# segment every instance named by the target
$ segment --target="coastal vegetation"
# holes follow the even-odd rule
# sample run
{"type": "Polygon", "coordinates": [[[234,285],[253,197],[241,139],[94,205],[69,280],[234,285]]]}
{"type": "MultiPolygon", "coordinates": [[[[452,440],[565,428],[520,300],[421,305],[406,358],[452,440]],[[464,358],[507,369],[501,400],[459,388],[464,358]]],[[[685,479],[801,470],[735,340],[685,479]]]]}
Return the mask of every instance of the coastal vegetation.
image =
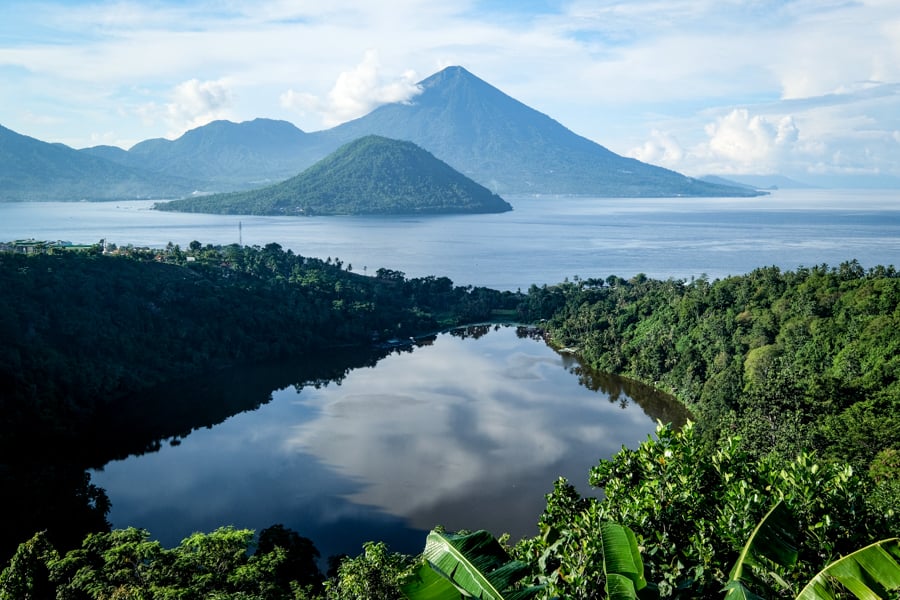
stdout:
{"type": "MultiPolygon", "coordinates": [[[[197,241],[188,248],[92,250],[35,255],[0,254],[0,330],[6,343],[0,349],[2,476],[17,505],[3,517],[5,569],[0,577],[0,598],[389,598],[416,597],[414,576],[455,598],[437,564],[485,570],[486,581],[502,582],[498,597],[577,598],[636,597],[690,598],[797,597],[809,581],[829,581],[829,565],[900,533],[900,381],[900,275],[890,266],[864,270],[855,262],[783,272],[771,267],[720,280],[582,279],[516,293],[457,286],[444,277],[409,278],[385,268],[368,277],[337,260],[304,258],[278,247],[204,246],[197,241]],[[140,529],[111,530],[105,520],[109,502],[84,472],[101,454],[86,454],[94,417],[135,390],[211,368],[413,336],[457,324],[492,320],[498,317],[540,323],[550,343],[573,349],[598,368],[642,380],[674,394],[692,410],[696,421],[678,430],[661,423],[654,437],[598,463],[588,475],[603,497],[582,497],[568,481],[559,480],[548,497],[538,537],[515,541],[480,534],[433,532],[424,553],[432,562],[393,553],[380,541],[367,543],[358,557],[333,557],[322,574],[314,542],[278,525],[258,533],[226,527],[187,538],[178,547],[166,549],[140,529]],[[760,531],[779,534],[793,550],[787,560],[772,560],[760,531]],[[632,549],[633,571],[610,563],[612,538],[632,549]],[[65,480],[70,495],[62,499],[48,483],[65,480]],[[475,548],[484,548],[492,558],[480,564],[475,548]]],[[[875,597],[897,598],[900,580],[890,580],[890,564],[898,561],[895,542],[875,546],[887,556],[875,597]]]]}

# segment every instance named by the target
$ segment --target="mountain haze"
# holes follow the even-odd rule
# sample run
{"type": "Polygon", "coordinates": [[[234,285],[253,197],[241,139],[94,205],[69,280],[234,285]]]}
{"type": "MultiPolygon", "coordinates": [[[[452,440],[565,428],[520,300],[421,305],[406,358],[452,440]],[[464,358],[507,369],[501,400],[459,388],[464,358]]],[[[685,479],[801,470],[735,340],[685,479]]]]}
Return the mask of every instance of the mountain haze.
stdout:
{"type": "Polygon", "coordinates": [[[715,182],[727,181],[735,185],[751,186],[757,189],[767,190],[776,189],[814,189],[816,186],[780,174],[764,175],[740,174],[731,174],[718,177],[714,175],[704,176],[702,179],[715,182]]]}
{"type": "Polygon", "coordinates": [[[307,134],[289,122],[259,118],[252,121],[237,123],[219,120],[189,131],[175,140],[159,138],[142,141],[126,152],[112,152],[106,147],[89,148],[82,151],[99,155],[122,164],[204,181],[208,191],[224,191],[254,187],[283,180],[294,175],[299,171],[324,155],[315,142],[309,139],[307,134]]]}
{"type": "Polygon", "coordinates": [[[617,155],[604,147],[572,132],[556,121],[514,99],[459,66],[446,68],[419,83],[422,92],[408,102],[383,105],[366,116],[320,133],[322,137],[345,141],[373,133],[411,141],[428,150],[461,172],[498,193],[572,194],[602,196],[740,196],[757,195],[752,191],[702,182],[671,171],[617,155]]]}
{"type": "Polygon", "coordinates": [[[87,155],[62,144],[50,144],[0,126],[0,202],[21,201],[66,201],[130,199],[179,197],[190,192],[195,184],[189,181],[125,166],[98,156],[87,155]]]}
{"type": "Polygon", "coordinates": [[[379,214],[433,214],[506,212],[512,207],[491,191],[461,174],[413,143],[371,135],[350,142],[299,175],[281,183],[258,190],[185,199],[157,205],[162,210],[240,214],[288,215],[379,214]]]}
{"type": "Polygon", "coordinates": [[[328,130],[306,133],[286,121],[260,119],[239,123],[216,121],[189,131],[176,140],[152,139],[138,143],[127,151],[105,145],[78,151],[32,140],[30,147],[8,130],[0,131],[0,142],[9,159],[0,168],[0,199],[98,199],[185,196],[194,191],[221,192],[251,189],[290,178],[350,141],[372,134],[414,143],[493,192],[505,194],[565,194],[614,197],[743,196],[760,195],[757,190],[702,181],[616,154],[604,147],[569,130],[555,120],[523,104],[460,67],[449,67],[419,82],[421,92],[408,102],[383,105],[365,116],[328,130]]]}

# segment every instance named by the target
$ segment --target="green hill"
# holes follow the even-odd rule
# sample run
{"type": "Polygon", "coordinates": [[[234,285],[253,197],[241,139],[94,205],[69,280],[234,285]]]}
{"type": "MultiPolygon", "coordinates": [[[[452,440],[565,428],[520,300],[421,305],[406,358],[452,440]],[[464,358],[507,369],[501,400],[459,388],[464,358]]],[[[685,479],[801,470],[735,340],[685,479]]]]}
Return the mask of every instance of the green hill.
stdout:
{"type": "Polygon", "coordinates": [[[281,183],[258,190],[185,199],[158,204],[157,209],[187,212],[275,215],[334,215],[343,214],[366,215],[413,214],[490,213],[510,211],[512,206],[491,191],[461,174],[413,143],[369,135],[346,144],[299,175],[281,183]]]}

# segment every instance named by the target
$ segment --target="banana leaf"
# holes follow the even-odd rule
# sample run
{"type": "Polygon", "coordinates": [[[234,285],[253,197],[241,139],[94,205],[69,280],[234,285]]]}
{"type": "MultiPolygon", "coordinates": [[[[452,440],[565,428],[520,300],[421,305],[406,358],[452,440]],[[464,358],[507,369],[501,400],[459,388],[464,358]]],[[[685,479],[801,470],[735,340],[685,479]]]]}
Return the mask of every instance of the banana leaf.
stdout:
{"type": "Polygon", "coordinates": [[[637,592],[648,586],[643,571],[643,565],[635,536],[629,528],[610,522],[603,522],[600,527],[606,585],[606,595],[611,600],[632,600],[638,597],[637,592]]]}
{"type": "Polygon", "coordinates": [[[860,600],[881,600],[889,597],[889,592],[893,592],[895,598],[900,588],[900,537],[880,541],[852,553],[830,564],[817,574],[797,596],[797,600],[835,600],[840,597],[837,590],[844,588],[860,600]]]}
{"type": "Polygon", "coordinates": [[[411,600],[456,600],[460,598],[477,598],[485,600],[525,600],[532,597],[542,590],[542,586],[517,588],[516,584],[531,572],[527,563],[512,560],[491,533],[482,530],[467,534],[455,534],[433,531],[427,536],[423,563],[412,576],[401,585],[401,592],[411,600]]]}
{"type": "Polygon", "coordinates": [[[758,582],[750,567],[764,569],[786,589],[790,586],[770,569],[773,564],[788,567],[795,565],[798,559],[798,551],[796,546],[797,522],[781,500],[773,506],[756,527],[745,544],[729,575],[729,579],[724,589],[726,593],[725,600],[763,600],[760,596],[751,591],[750,587],[758,582]]]}

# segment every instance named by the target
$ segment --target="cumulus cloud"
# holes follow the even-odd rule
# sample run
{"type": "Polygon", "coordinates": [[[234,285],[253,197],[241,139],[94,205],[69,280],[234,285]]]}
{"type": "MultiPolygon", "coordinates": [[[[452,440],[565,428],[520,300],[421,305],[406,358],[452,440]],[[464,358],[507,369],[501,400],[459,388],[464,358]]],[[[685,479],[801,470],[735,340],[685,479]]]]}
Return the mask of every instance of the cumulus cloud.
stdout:
{"type": "MultiPolygon", "coordinates": [[[[689,143],[683,145],[671,130],[660,128],[653,129],[648,139],[627,154],[633,158],[694,175],[715,174],[755,174],[782,173],[794,170],[797,159],[820,157],[827,153],[827,145],[823,140],[800,136],[800,129],[793,115],[785,113],[754,114],[746,108],[737,108],[724,112],[713,120],[699,120],[678,131],[689,139],[689,143]]],[[[672,127],[678,123],[668,123],[672,127]]]]}
{"type": "Polygon", "coordinates": [[[685,150],[673,135],[654,128],[649,139],[642,146],[632,149],[627,155],[647,163],[667,166],[673,168],[677,166],[685,158],[685,150]]]}
{"type": "Polygon", "coordinates": [[[799,130],[791,116],[784,116],[776,120],[758,115],[751,115],[747,109],[734,109],[728,114],[707,125],[705,129],[709,139],[707,146],[712,158],[723,160],[729,165],[729,172],[767,173],[775,171],[781,159],[792,150],[799,138],[799,130]]]}
{"type": "Polygon", "coordinates": [[[300,92],[290,89],[280,95],[279,99],[281,107],[293,110],[301,114],[306,114],[312,112],[319,112],[322,108],[322,104],[319,98],[312,94],[305,92],[300,92]]]}
{"type": "Polygon", "coordinates": [[[191,79],[177,85],[172,94],[172,100],[166,106],[167,119],[176,134],[192,128],[204,125],[214,120],[226,118],[234,97],[226,84],[220,81],[200,81],[196,79],[191,79]]]}
{"type": "Polygon", "coordinates": [[[214,120],[229,118],[234,99],[231,89],[224,81],[201,81],[197,79],[190,79],[175,86],[168,94],[168,102],[162,105],[155,102],[146,103],[136,107],[133,111],[147,125],[163,121],[168,127],[167,136],[171,138],[178,137],[187,130],[202,126],[214,120]]]}
{"type": "Polygon", "coordinates": [[[361,63],[350,70],[340,73],[333,87],[324,99],[308,93],[289,90],[280,95],[280,100],[282,107],[296,110],[302,113],[313,112],[320,113],[326,126],[332,126],[364,115],[382,104],[408,101],[421,91],[415,82],[416,76],[413,71],[406,71],[398,78],[392,81],[384,81],[380,73],[380,66],[377,54],[374,50],[368,50],[361,63]]]}

